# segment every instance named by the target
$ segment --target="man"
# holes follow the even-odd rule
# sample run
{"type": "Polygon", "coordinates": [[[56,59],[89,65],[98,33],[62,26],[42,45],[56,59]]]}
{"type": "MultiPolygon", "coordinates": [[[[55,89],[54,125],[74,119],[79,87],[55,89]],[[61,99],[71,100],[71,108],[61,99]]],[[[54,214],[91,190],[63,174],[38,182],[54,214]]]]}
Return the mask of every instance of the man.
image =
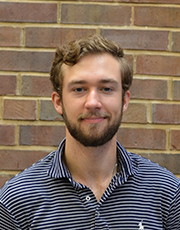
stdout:
{"type": "Polygon", "coordinates": [[[170,172],[156,164],[135,154],[126,151],[116,139],[117,134],[121,121],[122,115],[127,109],[130,97],[129,88],[132,82],[132,71],[123,56],[123,50],[116,44],[96,35],[83,39],[77,40],[57,49],[51,72],[51,79],[54,89],[52,100],[57,112],[63,116],[66,126],[66,138],[61,142],[58,150],[51,153],[46,157],[12,179],[2,188],[0,195],[1,212],[0,221],[0,229],[44,229],[88,229],[105,229],[136,230],[140,229],[151,230],[180,230],[180,181],[170,172]]]}

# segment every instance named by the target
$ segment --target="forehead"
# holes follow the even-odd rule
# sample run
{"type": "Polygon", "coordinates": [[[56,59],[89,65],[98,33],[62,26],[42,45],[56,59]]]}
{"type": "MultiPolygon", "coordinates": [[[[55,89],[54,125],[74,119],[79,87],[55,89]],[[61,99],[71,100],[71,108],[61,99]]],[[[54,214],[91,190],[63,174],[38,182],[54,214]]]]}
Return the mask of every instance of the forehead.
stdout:
{"type": "Polygon", "coordinates": [[[91,81],[101,81],[101,79],[113,79],[117,81],[121,81],[121,77],[120,64],[118,60],[110,54],[106,53],[102,53],[104,54],[92,54],[82,57],[76,64],[72,66],[64,64],[63,63],[62,69],[63,73],[64,83],[68,83],[69,81],[78,80],[84,80],[88,82],[91,81]]]}

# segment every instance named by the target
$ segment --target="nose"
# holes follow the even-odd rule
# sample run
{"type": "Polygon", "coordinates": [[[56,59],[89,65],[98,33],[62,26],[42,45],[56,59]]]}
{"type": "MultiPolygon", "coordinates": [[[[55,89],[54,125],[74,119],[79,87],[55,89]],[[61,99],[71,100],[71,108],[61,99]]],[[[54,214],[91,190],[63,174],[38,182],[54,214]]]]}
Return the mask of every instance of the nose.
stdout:
{"type": "Polygon", "coordinates": [[[100,109],[102,106],[100,99],[100,97],[99,93],[95,90],[91,90],[87,95],[86,101],[85,104],[86,109],[93,110],[100,109]]]}

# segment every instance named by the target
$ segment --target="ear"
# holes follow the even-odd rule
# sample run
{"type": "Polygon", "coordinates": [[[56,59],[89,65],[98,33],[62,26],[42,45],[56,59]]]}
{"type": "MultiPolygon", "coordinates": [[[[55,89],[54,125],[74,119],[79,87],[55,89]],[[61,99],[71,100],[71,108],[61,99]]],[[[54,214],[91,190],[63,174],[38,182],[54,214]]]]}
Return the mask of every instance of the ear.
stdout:
{"type": "Polygon", "coordinates": [[[127,109],[129,104],[130,98],[130,92],[131,91],[127,90],[124,95],[124,101],[123,110],[123,114],[127,109]]]}
{"type": "Polygon", "coordinates": [[[58,93],[57,92],[53,92],[52,95],[52,101],[57,112],[61,115],[63,114],[62,105],[62,101],[58,93]]]}

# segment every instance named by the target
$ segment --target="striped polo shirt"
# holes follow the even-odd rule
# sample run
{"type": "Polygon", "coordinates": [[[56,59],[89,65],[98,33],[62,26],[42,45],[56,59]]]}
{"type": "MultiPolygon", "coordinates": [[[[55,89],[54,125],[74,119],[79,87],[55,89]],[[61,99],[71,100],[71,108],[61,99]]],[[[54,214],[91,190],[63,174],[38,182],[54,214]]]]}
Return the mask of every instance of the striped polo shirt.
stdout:
{"type": "Polygon", "coordinates": [[[65,138],[61,143],[57,151],[52,152],[42,159],[7,182],[0,191],[0,230],[64,230],[68,229],[75,230],[93,230],[97,229],[136,230],[180,230],[180,180],[175,177],[171,172],[150,161],[135,154],[128,152],[117,142],[118,170],[117,174],[113,177],[108,187],[98,203],[92,191],[84,185],[74,181],[62,160],[62,155],[64,151],[65,138]]]}

